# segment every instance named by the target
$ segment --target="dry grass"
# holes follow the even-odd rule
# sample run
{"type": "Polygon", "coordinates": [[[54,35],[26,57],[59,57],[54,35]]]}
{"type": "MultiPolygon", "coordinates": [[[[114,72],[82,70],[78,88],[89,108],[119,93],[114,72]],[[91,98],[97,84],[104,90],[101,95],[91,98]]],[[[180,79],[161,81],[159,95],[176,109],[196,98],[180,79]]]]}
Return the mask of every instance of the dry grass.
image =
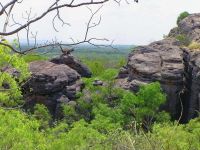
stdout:
{"type": "Polygon", "coordinates": [[[190,43],[188,47],[191,51],[200,51],[200,43],[196,42],[195,43],[194,41],[190,43]]]}

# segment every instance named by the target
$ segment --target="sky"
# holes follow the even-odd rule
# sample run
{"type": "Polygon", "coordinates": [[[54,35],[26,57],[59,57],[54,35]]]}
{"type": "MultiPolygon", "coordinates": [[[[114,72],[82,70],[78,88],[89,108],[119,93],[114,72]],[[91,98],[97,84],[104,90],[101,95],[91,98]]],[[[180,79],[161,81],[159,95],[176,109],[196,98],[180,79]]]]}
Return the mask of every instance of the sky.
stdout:
{"type": "MultiPolygon", "coordinates": [[[[95,17],[94,21],[98,21],[100,14],[102,18],[100,25],[90,31],[88,36],[98,38],[106,38],[110,40],[114,40],[114,44],[143,45],[147,44],[156,40],[159,40],[163,38],[163,35],[167,35],[171,28],[175,27],[176,25],[177,16],[183,11],[187,11],[190,13],[200,13],[200,0],[139,0],[139,3],[134,3],[130,1],[130,5],[123,2],[120,6],[113,2],[106,3],[100,11],[95,17]]],[[[86,28],[86,23],[90,17],[90,13],[87,7],[83,7],[70,9],[66,8],[62,9],[60,13],[62,17],[66,22],[70,23],[70,26],[65,25],[63,28],[59,20],[56,20],[56,28],[59,29],[59,33],[55,31],[52,26],[52,19],[56,12],[51,13],[44,18],[40,21],[30,26],[33,33],[37,32],[37,37],[38,41],[42,41],[51,40],[52,38],[56,38],[64,42],[69,42],[71,37],[72,38],[79,41],[83,39],[86,28]]],[[[17,5],[14,10],[14,17],[16,21],[22,23],[25,21],[22,17],[26,10],[32,9],[32,16],[41,14],[43,10],[46,10],[49,5],[54,0],[24,0],[22,4],[17,5]]],[[[21,40],[24,40],[25,35],[24,31],[19,34],[21,40]]],[[[0,21],[0,29],[2,29],[3,18],[1,16],[0,21]]],[[[91,9],[95,11],[98,7],[94,6],[90,6],[91,9]]],[[[8,0],[0,0],[3,4],[8,0]]],[[[84,0],[77,0],[78,3],[84,0]]],[[[13,27],[9,29],[10,31],[13,27]]]]}

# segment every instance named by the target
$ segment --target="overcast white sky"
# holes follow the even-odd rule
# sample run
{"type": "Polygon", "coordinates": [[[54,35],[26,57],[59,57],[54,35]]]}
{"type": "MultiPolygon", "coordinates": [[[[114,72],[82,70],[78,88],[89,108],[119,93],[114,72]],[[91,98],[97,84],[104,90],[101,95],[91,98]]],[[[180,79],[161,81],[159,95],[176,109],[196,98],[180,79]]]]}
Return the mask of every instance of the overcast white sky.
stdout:
{"type": "MultiPolygon", "coordinates": [[[[133,3],[128,5],[124,3],[119,7],[118,5],[112,2],[106,3],[103,8],[99,13],[99,15],[102,15],[102,20],[101,24],[90,32],[89,36],[92,37],[103,38],[107,38],[111,40],[115,40],[115,44],[146,44],[155,40],[158,40],[162,38],[164,34],[167,34],[172,27],[176,26],[176,21],[177,17],[181,12],[186,11],[191,13],[195,13],[200,12],[200,0],[140,0],[139,4],[133,3]]],[[[62,9],[61,14],[64,20],[70,23],[72,27],[66,26],[62,28],[58,21],[57,26],[61,31],[57,34],[53,29],[51,22],[52,18],[55,13],[52,13],[47,16],[41,21],[31,26],[32,31],[38,31],[38,40],[44,40],[51,39],[56,37],[60,40],[65,41],[69,41],[70,37],[81,40],[83,36],[86,27],[85,23],[86,23],[90,15],[88,10],[86,7],[84,7],[73,9],[62,9]]],[[[24,10],[29,10],[30,7],[32,7],[33,16],[35,13],[38,15],[45,9],[47,8],[48,4],[52,2],[52,0],[24,0],[24,2],[15,8],[15,20],[22,21],[21,17],[24,10]]],[[[0,17],[0,28],[2,28],[1,23],[3,21],[0,17]]],[[[0,0],[3,3],[8,0],[0,0]]],[[[21,33],[21,38],[25,34],[21,33]]],[[[95,10],[96,7],[90,7],[95,10]]]]}

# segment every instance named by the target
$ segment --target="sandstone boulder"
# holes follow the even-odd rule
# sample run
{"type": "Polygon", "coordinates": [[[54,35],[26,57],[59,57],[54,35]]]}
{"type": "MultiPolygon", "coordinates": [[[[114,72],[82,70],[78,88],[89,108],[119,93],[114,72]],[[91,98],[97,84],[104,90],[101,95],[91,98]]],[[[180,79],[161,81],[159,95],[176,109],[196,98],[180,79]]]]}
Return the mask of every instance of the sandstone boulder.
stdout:
{"type": "Polygon", "coordinates": [[[91,77],[92,74],[91,73],[89,69],[83,64],[82,64],[80,60],[74,58],[74,56],[69,53],[70,54],[64,54],[56,58],[54,58],[50,61],[56,64],[64,64],[75,70],[83,77],[91,77]]]}
{"type": "Polygon", "coordinates": [[[43,104],[47,106],[54,117],[60,117],[61,107],[62,104],[66,104],[76,99],[76,93],[81,91],[82,90],[84,86],[80,79],[81,76],[76,71],[64,64],[57,64],[47,61],[34,61],[29,64],[30,71],[32,75],[31,76],[31,77],[26,83],[23,88],[24,88],[24,96],[27,102],[25,107],[30,109],[31,108],[37,103],[39,103],[43,104]]]}
{"type": "Polygon", "coordinates": [[[30,80],[29,81],[29,85],[31,88],[33,93],[40,94],[47,94],[57,92],[61,90],[67,86],[68,85],[73,84],[76,80],[80,79],[80,75],[77,72],[66,65],[62,64],[55,64],[51,62],[45,61],[36,61],[30,63],[30,71],[32,74],[32,76],[30,80]]]}

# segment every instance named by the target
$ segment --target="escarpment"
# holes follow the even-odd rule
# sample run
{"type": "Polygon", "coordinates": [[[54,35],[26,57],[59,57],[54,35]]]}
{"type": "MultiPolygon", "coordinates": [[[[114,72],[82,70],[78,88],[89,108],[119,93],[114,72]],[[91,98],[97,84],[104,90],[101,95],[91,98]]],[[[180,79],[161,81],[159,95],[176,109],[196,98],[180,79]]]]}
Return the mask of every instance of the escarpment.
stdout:
{"type": "Polygon", "coordinates": [[[118,85],[126,89],[133,91],[137,91],[140,85],[145,84],[156,81],[160,82],[161,86],[167,97],[167,101],[165,105],[160,107],[163,109],[171,113],[171,114],[174,119],[178,119],[181,117],[182,122],[186,122],[197,115],[197,112],[200,111],[200,48],[194,51],[183,45],[183,41],[178,40],[176,37],[180,35],[184,37],[191,42],[200,42],[200,14],[193,14],[179,22],[178,27],[171,30],[168,37],[160,41],[154,42],[146,46],[140,46],[134,49],[132,53],[128,56],[128,60],[127,65],[122,68],[119,73],[118,78],[118,85]]]}

